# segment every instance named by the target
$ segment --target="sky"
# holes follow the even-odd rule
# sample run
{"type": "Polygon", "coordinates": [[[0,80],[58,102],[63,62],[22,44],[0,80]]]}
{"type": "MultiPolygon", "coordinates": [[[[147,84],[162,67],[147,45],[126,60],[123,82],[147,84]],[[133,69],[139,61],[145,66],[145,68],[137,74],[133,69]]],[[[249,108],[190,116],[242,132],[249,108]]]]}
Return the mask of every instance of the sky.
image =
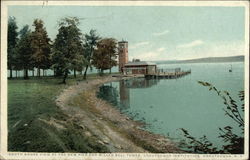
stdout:
{"type": "Polygon", "coordinates": [[[245,8],[240,6],[236,7],[231,7],[185,6],[97,6],[8,6],[8,15],[16,18],[17,24],[19,29],[28,24],[33,31],[35,29],[32,25],[34,19],[38,18],[43,20],[50,39],[54,40],[58,31],[58,21],[63,17],[71,16],[80,18],[80,28],[83,34],[88,33],[91,29],[95,29],[100,36],[104,38],[109,37],[115,38],[119,41],[124,40],[128,41],[129,49],[129,61],[134,58],[144,60],[179,60],[209,57],[244,55],[245,19],[245,8]]]}

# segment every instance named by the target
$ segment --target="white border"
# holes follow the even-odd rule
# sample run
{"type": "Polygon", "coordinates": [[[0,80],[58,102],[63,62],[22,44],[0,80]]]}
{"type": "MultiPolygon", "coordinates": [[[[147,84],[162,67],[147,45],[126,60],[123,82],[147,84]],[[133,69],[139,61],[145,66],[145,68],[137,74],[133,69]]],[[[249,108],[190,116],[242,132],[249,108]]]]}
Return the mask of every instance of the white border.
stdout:
{"type": "Polygon", "coordinates": [[[20,1],[4,0],[1,2],[5,5],[44,5],[42,4],[49,5],[60,5],[75,6],[79,5],[88,6],[233,6],[231,7],[239,6],[248,7],[249,2],[245,1],[241,1],[237,0],[233,1],[125,1],[76,1],[50,1],[46,2],[46,0],[42,1],[20,1]]]}
{"type": "Polygon", "coordinates": [[[245,9],[245,69],[244,67],[245,71],[245,128],[244,132],[245,136],[245,148],[244,152],[247,153],[247,158],[249,158],[249,54],[250,50],[249,45],[249,26],[250,28],[249,19],[249,2],[247,6],[245,9]]]}
{"type": "Polygon", "coordinates": [[[85,158],[94,159],[158,159],[224,159],[248,159],[249,153],[249,137],[248,133],[249,127],[249,107],[249,62],[249,1],[175,1],[177,2],[171,1],[50,1],[46,2],[42,1],[1,1],[1,93],[1,135],[0,158],[7,159],[51,159],[81,159],[85,158]],[[129,153],[107,153],[103,154],[97,153],[93,154],[87,153],[51,153],[19,152],[7,152],[7,13],[7,9],[8,5],[43,5],[44,3],[47,5],[69,5],[98,6],[229,6],[233,7],[236,6],[240,6],[245,7],[245,122],[247,122],[245,125],[245,155],[231,155],[225,154],[221,155],[215,154],[163,154],[129,153]]]}

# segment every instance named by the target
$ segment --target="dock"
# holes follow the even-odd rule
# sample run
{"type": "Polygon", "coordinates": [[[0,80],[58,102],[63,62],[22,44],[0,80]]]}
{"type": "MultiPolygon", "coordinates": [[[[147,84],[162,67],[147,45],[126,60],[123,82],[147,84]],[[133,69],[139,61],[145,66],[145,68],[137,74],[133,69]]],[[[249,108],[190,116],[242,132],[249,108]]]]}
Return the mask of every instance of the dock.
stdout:
{"type": "Polygon", "coordinates": [[[145,74],[145,78],[148,79],[176,79],[182,77],[186,75],[191,74],[191,69],[186,71],[181,71],[179,70],[175,72],[158,72],[154,74],[145,74]]]}

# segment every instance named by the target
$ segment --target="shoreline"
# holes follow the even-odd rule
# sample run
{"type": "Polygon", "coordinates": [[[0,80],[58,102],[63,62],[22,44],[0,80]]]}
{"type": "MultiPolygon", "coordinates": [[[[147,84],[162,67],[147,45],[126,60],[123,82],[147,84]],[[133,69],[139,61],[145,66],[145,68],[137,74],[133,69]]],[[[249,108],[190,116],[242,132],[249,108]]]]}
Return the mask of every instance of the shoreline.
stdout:
{"type": "Polygon", "coordinates": [[[184,153],[180,149],[176,147],[172,141],[161,135],[152,133],[148,131],[141,129],[143,125],[141,122],[135,121],[131,119],[127,116],[119,111],[109,103],[104,100],[97,98],[96,94],[99,88],[99,86],[105,83],[131,78],[132,77],[117,77],[106,76],[102,77],[98,77],[97,79],[78,82],[74,85],[72,85],[62,91],[59,95],[56,100],[56,105],[75,122],[80,126],[88,130],[85,135],[88,136],[97,136],[98,141],[101,145],[105,145],[111,152],[132,153],[145,153],[149,152],[156,153],[184,153]]]}

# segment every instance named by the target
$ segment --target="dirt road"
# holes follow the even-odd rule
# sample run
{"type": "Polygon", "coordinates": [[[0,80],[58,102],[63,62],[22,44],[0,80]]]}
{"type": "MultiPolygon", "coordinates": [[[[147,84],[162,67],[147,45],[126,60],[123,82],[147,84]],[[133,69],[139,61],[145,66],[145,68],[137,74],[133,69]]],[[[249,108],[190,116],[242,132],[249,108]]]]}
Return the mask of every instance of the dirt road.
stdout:
{"type": "Polygon", "coordinates": [[[122,114],[107,102],[96,97],[96,93],[100,85],[104,83],[112,81],[121,80],[121,77],[113,77],[109,76],[92,80],[79,82],[75,85],[73,85],[64,90],[56,99],[56,103],[65,113],[71,117],[73,121],[86,130],[85,136],[95,136],[99,138],[98,142],[103,145],[104,145],[112,152],[126,152],[128,153],[133,152],[140,153],[151,152],[174,153],[179,153],[181,152],[171,141],[160,135],[153,134],[143,130],[139,128],[143,125],[138,122],[133,121],[126,116],[122,114]]]}

